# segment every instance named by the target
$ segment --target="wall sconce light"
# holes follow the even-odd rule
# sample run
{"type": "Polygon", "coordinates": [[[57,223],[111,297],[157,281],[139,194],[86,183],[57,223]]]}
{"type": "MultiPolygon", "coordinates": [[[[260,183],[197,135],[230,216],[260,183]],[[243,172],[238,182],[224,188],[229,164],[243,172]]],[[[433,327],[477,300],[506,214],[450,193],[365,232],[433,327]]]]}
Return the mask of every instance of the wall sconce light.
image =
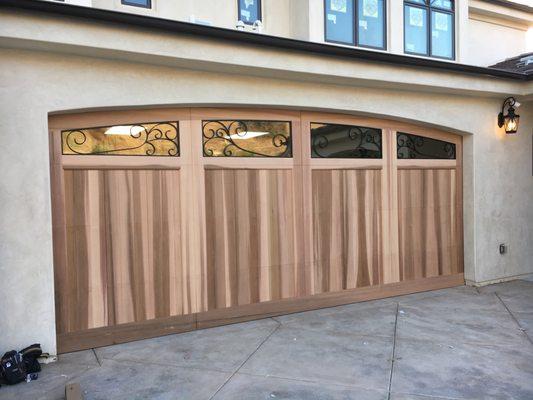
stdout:
{"type": "Polygon", "coordinates": [[[498,116],[498,126],[501,128],[503,125],[506,134],[515,134],[518,129],[520,116],[517,114],[515,114],[515,106],[518,107],[520,106],[513,97],[509,97],[503,102],[502,109],[498,116]],[[507,114],[505,114],[505,109],[507,105],[507,114]]]}

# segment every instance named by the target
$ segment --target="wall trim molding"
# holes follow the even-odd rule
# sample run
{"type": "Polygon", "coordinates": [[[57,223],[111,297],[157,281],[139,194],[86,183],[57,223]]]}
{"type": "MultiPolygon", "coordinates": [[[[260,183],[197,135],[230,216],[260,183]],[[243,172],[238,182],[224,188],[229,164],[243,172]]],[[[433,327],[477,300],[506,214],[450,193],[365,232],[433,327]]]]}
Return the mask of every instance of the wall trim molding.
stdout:
{"type": "Polygon", "coordinates": [[[521,11],[528,13],[533,13],[533,7],[524,4],[516,3],[512,1],[504,0],[478,0],[483,2],[488,3],[506,8],[521,11]]]}

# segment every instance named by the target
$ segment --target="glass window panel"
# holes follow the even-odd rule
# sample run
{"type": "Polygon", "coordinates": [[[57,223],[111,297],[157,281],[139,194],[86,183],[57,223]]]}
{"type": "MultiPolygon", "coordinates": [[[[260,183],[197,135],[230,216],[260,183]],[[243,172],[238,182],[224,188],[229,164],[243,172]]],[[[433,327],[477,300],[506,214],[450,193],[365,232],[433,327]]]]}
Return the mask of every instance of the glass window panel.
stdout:
{"type": "Polygon", "coordinates": [[[151,0],[122,0],[122,4],[127,5],[138,6],[147,8],[151,8],[151,0]]]}
{"type": "Polygon", "coordinates": [[[384,47],[384,0],[358,0],[358,45],[382,48],[384,47]]]}
{"type": "Polygon", "coordinates": [[[126,155],[149,156],[179,156],[180,152],[179,143],[179,130],[177,122],[163,122],[161,123],[148,123],[80,129],[62,131],[62,153],[66,155],[126,155]]]}
{"type": "Polygon", "coordinates": [[[350,44],[354,44],[354,0],[326,0],[325,16],[326,40],[329,41],[350,44]]]}
{"type": "Polygon", "coordinates": [[[431,138],[399,132],[397,135],[397,159],[456,159],[456,148],[455,144],[431,138]]]}
{"type": "Polygon", "coordinates": [[[405,41],[405,52],[417,54],[428,54],[427,27],[427,10],[423,8],[406,5],[404,9],[404,19],[405,41]]]}
{"type": "Polygon", "coordinates": [[[261,20],[261,0],[239,0],[239,19],[247,24],[253,24],[257,20],[261,20]]]}
{"type": "Polygon", "coordinates": [[[427,0],[408,0],[408,2],[417,4],[426,5],[427,5],[427,0]]]}
{"type": "Polygon", "coordinates": [[[431,6],[434,7],[443,9],[448,10],[453,10],[453,1],[449,0],[432,0],[431,2],[431,6]]]}
{"type": "Polygon", "coordinates": [[[283,157],[288,158],[292,157],[291,123],[286,121],[229,120],[210,120],[202,122],[203,128],[202,132],[203,140],[203,154],[207,157],[283,157]]]}
{"type": "Polygon", "coordinates": [[[312,158],[382,158],[382,133],[380,129],[376,129],[356,126],[333,124],[315,123],[311,123],[311,154],[312,158]]]}
{"type": "Polygon", "coordinates": [[[431,13],[431,38],[432,42],[431,49],[431,55],[446,58],[453,58],[453,22],[451,14],[433,11],[431,13]]]}

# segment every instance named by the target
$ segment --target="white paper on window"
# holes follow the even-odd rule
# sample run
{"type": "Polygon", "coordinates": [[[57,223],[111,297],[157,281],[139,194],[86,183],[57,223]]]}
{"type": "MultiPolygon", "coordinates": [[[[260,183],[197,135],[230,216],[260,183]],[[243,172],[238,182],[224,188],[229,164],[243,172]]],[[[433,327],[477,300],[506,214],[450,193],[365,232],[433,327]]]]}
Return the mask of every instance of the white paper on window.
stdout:
{"type": "Polygon", "coordinates": [[[368,17],[374,18],[378,18],[379,14],[378,5],[378,0],[363,0],[363,16],[368,17]]]}
{"type": "Polygon", "coordinates": [[[336,24],[336,15],[332,14],[328,14],[327,16],[328,20],[334,22],[332,23],[336,24]]]}
{"type": "Polygon", "coordinates": [[[452,7],[452,2],[449,0],[432,0],[431,3],[432,6],[439,7],[447,9],[451,9],[452,7]]]}
{"type": "Polygon", "coordinates": [[[331,12],[332,11],[334,11],[342,13],[346,13],[347,11],[347,0],[331,0],[330,5],[331,12]]]}
{"type": "Polygon", "coordinates": [[[434,15],[435,19],[434,23],[435,29],[447,32],[448,30],[448,18],[446,14],[439,13],[435,13],[434,15]]]}
{"type": "Polygon", "coordinates": [[[418,8],[409,8],[409,22],[410,26],[417,27],[423,27],[424,25],[423,10],[418,8]]]}
{"type": "Polygon", "coordinates": [[[366,20],[361,20],[359,21],[359,25],[362,29],[366,30],[368,29],[368,25],[366,20]]]}
{"type": "Polygon", "coordinates": [[[245,20],[249,21],[250,19],[251,14],[250,11],[245,10],[241,10],[241,14],[245,19],[245,20]]]}
{"type": "Polygon", "coordinates": [[[247,8],[254,5],[254,0],[245,0],[244,3],[246,8],[247,8]]]}

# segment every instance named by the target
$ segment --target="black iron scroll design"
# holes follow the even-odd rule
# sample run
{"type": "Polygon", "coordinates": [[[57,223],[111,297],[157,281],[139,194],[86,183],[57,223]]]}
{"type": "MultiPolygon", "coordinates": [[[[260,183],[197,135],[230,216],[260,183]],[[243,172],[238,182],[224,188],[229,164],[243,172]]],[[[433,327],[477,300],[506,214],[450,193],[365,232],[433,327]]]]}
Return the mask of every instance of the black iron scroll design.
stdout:
{"type": "Polygon", "coordinates": [[[272,152],[268,153],[264,151],[264,146],[259,146],[253,141],[249,131],[247,122],[252,123],[256,121],[230,120],[208,120],[210,121],[203,121],[202,137],[203,135],[203,154],[207,157],[251,157],[255,156],[262,157],[292,157],[292,146],[290,134],[290,128],[286,133],[274,132],[270,133],[265,142],[270,144],[272,152]]]}
{"type": "Polygon", "coordinates": [[[129,129],[128,139],[134,140],[131,144],[124,147],[108,148],[113,146],[113,142],[105,143],[100,143],[89,150],[84,149],[84,145],[86,144],[89,137],[94,135],[93,131],[97,130],[101,132],[113,127],[103,128],[80,129],[68,131],[63,131],[63,146],[68,148],[69,152],[62,151],[64,154],[87,155],[138,155],[138,153],[120,154],[126,152],[131,152],[136,150],[143,149],[146,156],[180,156],[179,131],[177,123],[165,122],[166,123],[127,125],[129,129]]]}
{"type": "Polygon", "coordinates": [[[403,133],[397,133],[397,159],[456,159],[456,149],[455,144],[439,140],[421,136],[403,133]]]}
{"type": "Polygon", "coordinates": [[[311,144],[313,157],[324,158],[382,158],[382,144],[381,131],[369,128],[353,126],[331,125],[325,125],[321,127],[312,129],[312,142],[311,144]],[[342,137],[333,139],[332,133],[339,132],[339,128],[346,128],[346,134],[342,137]],[[347,149],[336,151],[330,147],[333,141],[347,149]],[[345,145],[346,141],[349,141],[349,145],[345,145]]]}

